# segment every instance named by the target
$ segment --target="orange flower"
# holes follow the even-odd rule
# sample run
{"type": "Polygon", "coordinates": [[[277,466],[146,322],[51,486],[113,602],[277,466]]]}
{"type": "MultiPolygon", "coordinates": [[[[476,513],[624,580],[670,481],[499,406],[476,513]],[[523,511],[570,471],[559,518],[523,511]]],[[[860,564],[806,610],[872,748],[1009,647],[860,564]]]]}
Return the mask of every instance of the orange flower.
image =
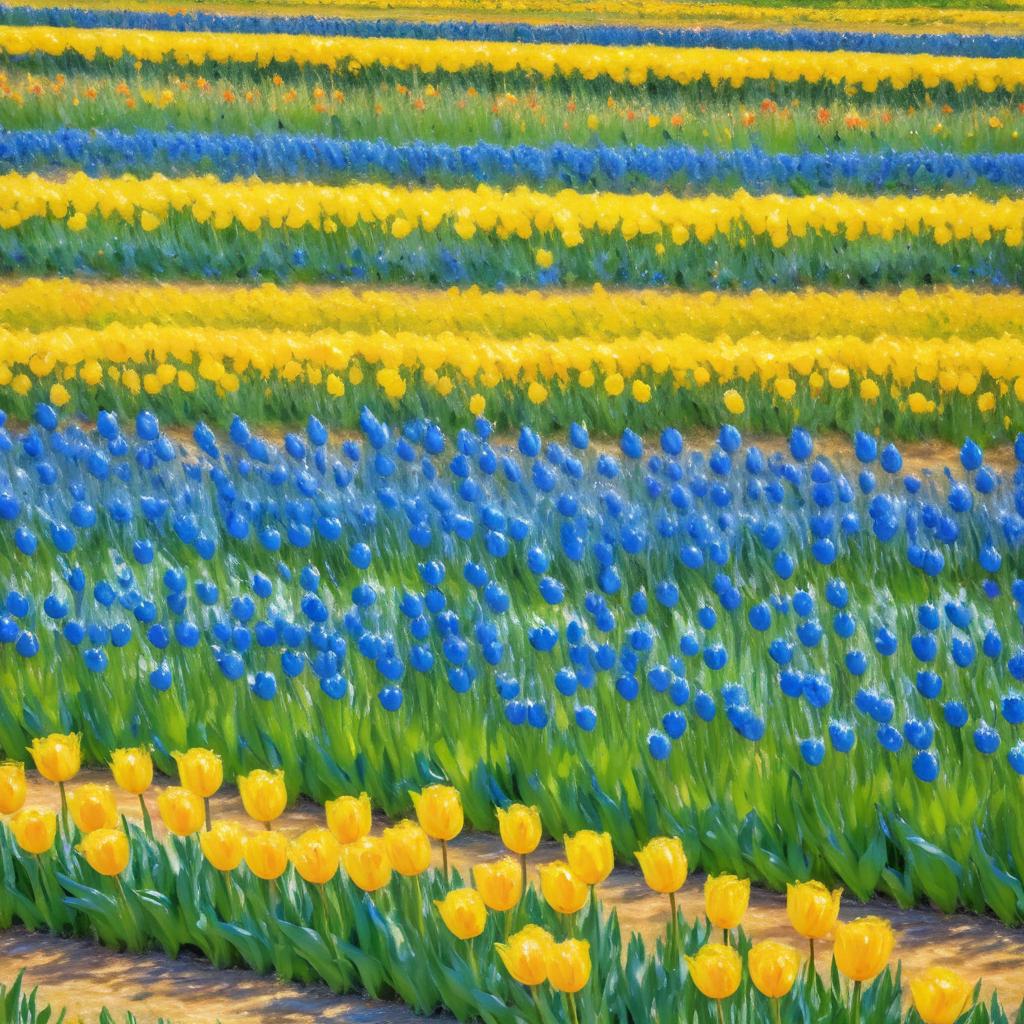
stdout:
{"type": "Polygon", "coordinates": [[[860,116],[855,113],[851,113],[846,115],[844,119],[845,126],[849,129],[859,129],[865,127],[866,123],[860,116]]]}
{"type": "Polygon", "coordinates": [[[571,113],[575,112],[577,108],[577,103],[573,100],[569,100],[567,104],[567,110],[571,113]]]}
{"type": "Polygon", "coordinates": [[[417,98],[413,103],[413,108],[418,111],[422,111],[425,110],[426,104],[422,98],[417,98]]]}
{"type": "Polygon", "coordinates": [[[778,108],[776,103],[772,100],[766,97],[761,103],[760,108],[763,113],[773,114],[777,112],[778,108]]]}
{"type": "Polygon", "coordinates": [[[749,127],[754,124],[756,119],[754,114],[750,112],[744,112],[742,116],[742,123],[745,127],[749,127]]]}
{"type": "Polygon", "coordinates": [[[888,111],[884,111],[881,116],[882,123],[888,124],[892,122],[892,114],[888,111]]]}
{"type": "Polygon", "coordinates": [[[680,114],[676,114],[672,116],[670,124],[675,128],[681,127],[684,123],[684,117],[680,114]]]}
{"type": "Polygon", "coordinates": [[[817,112],[817,119],[820,125],[827,125],[831,119],[831,115],[829,111],[826,107],[820,107],[817,112]]]}
{"type": "Polygon", "coordinates": [[[234,103],[236,98],[235,94],[230,88],[223,90],[222,97],[223,101],[229,104],[234,103]]]}

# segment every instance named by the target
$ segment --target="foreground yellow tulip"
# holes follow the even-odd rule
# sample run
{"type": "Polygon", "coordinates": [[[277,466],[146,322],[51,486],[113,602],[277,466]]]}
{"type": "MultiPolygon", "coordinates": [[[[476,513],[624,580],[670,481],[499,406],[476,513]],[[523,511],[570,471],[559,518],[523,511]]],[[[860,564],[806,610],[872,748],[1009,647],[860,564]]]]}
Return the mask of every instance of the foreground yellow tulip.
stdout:
{"type": "Polygon", "coordinates": [[[574,835],[563,837],[567,860],[574,874],[587,885],[594,886],[604,881],[614,868],[614,857],[610,835],[606,833],[598,833],[591,830],[581,830],[574,835]]]}
{"type": "Polygon", "coordinates": [[[0,814],[6,815],[15,813],[22,808],[26,800],[27,788],[24,764],[19,762],[6,762],[0,765],[0,814]]]}
{"type": "Polygon", "coordinates": [[[576,876],[566,861],[556,861],[540,867],[541,890],[544,897],[551,907],[559,913],[570,915],[580,910],[587,901],[589,891],[587,885],[576,876]]]}
{"type": "Polygon", "coordinates": [[[750,889],[750,882],[747,878],[742,880],[731,874],[718,875],[706,878],[704,894],[706,914],[713,926],[723,929],[728,944],[728,932],[740,924],[746,912],[749,901],[750,889]]]}
{"type": "Polygon", "coordinates": [[[180,787],[168,787],[159,794],[157,802],[160,816],[168,830],[177,836],[187,836],[199,831],[204,825],[204,804],[200,796],[188,789],[180,787]]]}
{"type": "Polygon", "coordinates": [[[200,844],[205,857],[214,868],[223,872],[229,872],[238,867],[244,856],[245,834],[238,824],[226,821],[221,821],[214,824],[212,828],[200,834],[200,844]]]}
{"type": "Polygon", "coordinates": [[[497,813],[500,835],[503,843],[511,852],[524,857],[536,850],[542,836],[542,826],[538,808],[521,804],[513,804],[506,809],[498,808],[497,813]]]}
{"type": "Polygon", "coordinates": [[[739,986],[742,974],[742,964],[738,953],[731,947],[717,943],[709,943],[699,949],[695,956],[686,958],[690,976],[696,986],[705,997],[718,1001],[726,999],[735,993],[739,986]]]}
{"type": "Polygon", "coordinates": [[[547,973],[549,983],[558,991],[569,994],[573,994],[581,990],[589,980],[591,969],[591,964],[588,941],[570,939],[559,943],[554,943],[547,949],[547,973]]]}
{"type": "Polygon", "coordinates": [[[128,865],[130,858],[130,844],[123,830],[111,828],[101,828],[88,834],[77,848],[85,857],[90,866],[100,874],[110,877],[120,875],[128,865]]]}
{"type": "Polygon", "coordinates": [[[346,795],[326,803],[325,808],[328,827],[340,844],[348,844],[362,838],[370,832],[372,824],[372,811],[370,799],[364,791],[357,797],[346,795]]]}
{"type": "Polygon", "coordinates": [[[548,952],[555,943],[550,933],[536,924],[529,924],[508,938],[507,943],[497,943],[495,948],[509,973],[517,982],[529,986],[539,985],[547,979],[547,964],[548,952]]]}
{"type": "Polygon", "coordinates": [[[473,875],[476,887],[488,909],[495,911],[508,911],[519,903],[523,893],[520,865],[512,857],[504,857],[497,861],[475,865],[473,869],[473,875]]]}
{"type": "Polygon", "coordinates": [[[25,852],[38,855],[49,851],[54,843],[56,832],[56,816],[52,811],[35,808],[24,808],[10,819],[9,826],[18,844],[25,852]]]}
{"type": "Polygon", "coordinates": [[[644,848],[635,853],[646,883],[654,892],[672,895],[685,884],[688,873],[688,862],[681,842],[678,837],[658,837],[649,841],[644,848]]]}
{"type": "Polygon", "coordinates": [[[394,826],[383,831],[383,839],[388,857],[395,871],[406,877],[414,877],[423,873],[429,866],[431,855],[430,839],[418,824],[408,819],[404,819],[394,826]]]}
{"type": "Polygon", "coordinates": [[[307,831],[292,842],[289,853],[290,858],[298,873],[306,882],[316,885],[323,885],[335,876],[340,865],[341,849],[339,842],[328,829],[316,828],[307,831]]]}
{"type": "Polygon", "coordinates": [[[973,988],[963,977],[948,968],[933,966],[911,981],[910,985],[914,1006],[924,1024],[953,1024],[969,1009],[973,988]]]}
{"type": "Polygon", "coordinates": [[[773,1001],[773,1015],[778,1019],[779,1013],[778,1000],[790,992],[799,971],[801,957],[798,951],[791,946],[772,941],[763,941],[755,944],[749,951],[747,963],[752,982],[761,993],[773,1001]]]}
{"type": "Polygon", "coordinates": [[[447,928],[460,940],[470,940],[480,935],[486,926],[487,918],[487,909],[481,896],[476,890],[468,888],[454,889],[447,894],[443,900],[434,900],[436,905],[447,928]]]}
{"type": "Polygon", "coordinates": [[[70,780],[79,772],[81,765],[81,753],[80,736],[76,734],[51,734],[47,737],[34,739],[30,748],[35,765],[41,775],[49,781],[61,784],[70,780]]]}
{"type": "Polygon", "coordinates": [[[449,877],[447,842],[454,838],[461,832],[464,822],[464,816],[460,794],[453,787],[441,785],[431,785],[419,792],[410,794],[419,823],[429,837],[439,840],[442,845],[443,868],[446,881],[449,877]]]}
{"type": "Polygon", "coordinates": [[[87,834],[100,829],[114,829],[118,825],[119,817],[115,798],[109,786],[89,783],[75,789],[68,794],[68,802],[72,818],[79,829],[87,834]]]}
{"type": "Polygon", "coordinates": [[[223,782],[223,766],[220,756],[211,750],[203,748],[192,748],[183,753],[176,752],[172,754],[177,764],[181,785],[206,800],[219,790],[223,782]]]}
{"type": "Polygon", "coordinates": [[[371,836],[366,836],[361,839],[342,847],[341,853],[346,872],[356,886],[367,892],[374,892],[390,883],[392,870],[384,840],[371,836]]]}
{"type": "Polygon", "coordinates": [[[244,844],[244,859],[251,872],[263,880],[272,881],[278,878],[286,869],[288,862],[289,844],[287,839],[281,832],[265,831],[255,831],[248,834],[244,844]]]}
{"type": "Polygon", "coordinates": [[[143,748],[122,748],[113,751],[110,765],[115,782],[119,787],[127,792],[141,796],[152,785],[153,775],[153,763],[149,751],[143,748]]]}
{"type": "Polygon", "coordinates": [[[843,889],[838,889],[831,891],[818,881],[811,881],[802,883],[787,885],[787,914],[794,929],[810,942],[811,958],[813,963],[813,941],[825,937],[834,929],[838,917],[843,889]]]}
{"type": "Polygon", "coordinates": [[[245,811],[254,820],[264,823],[267,827],[282,814],[287,804],[287,793],[283,770],[270,771],[257,769],[236,779],[245,811]]]}
{"type": "Polygon", "coordinates": [[[836,928],[834,954],[838,969],[844,975],[855,982],[869,981],[879,974],[888,964],[893,950],[895,938],[890,922],[875,916],[865,916],[849,922],[840,923],[836,928]]]}

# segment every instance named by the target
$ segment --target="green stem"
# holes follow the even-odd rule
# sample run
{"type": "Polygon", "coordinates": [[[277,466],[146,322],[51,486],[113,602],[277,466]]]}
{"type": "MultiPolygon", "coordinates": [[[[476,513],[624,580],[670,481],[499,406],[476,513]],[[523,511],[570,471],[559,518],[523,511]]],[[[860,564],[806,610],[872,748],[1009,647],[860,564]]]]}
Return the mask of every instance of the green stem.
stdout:
{"type": "Polygon", "coordinates": [[[725,1019],[724,1015],[723,1002],[722,1000],[716,1000],[717,1012],[719,1024],[725,1024],[725,1019]]]}
{"type": "Polygon", "coordinates": [[[770,1000],[772,1007],[773,1018],[774,1024],[781,1024],[781,1017],[780,1000],[776,998],[770,1000]]]}
{"type": "Polygon", "coordinates": [[[525,898],[528,886],[527,859],[527,854],[520,854],[521,877],[522,891],[521,898],[525,898]]]}
{"type": "Polygon", "coordinates": [[[272,831],[272,825],[270,821],[265,821],[264,823],[264,827],[267,832],[272,831]]]}
{"type": "Polygon", "coordinates": [[[468,961],[471,969],[471,973],[475,984],[479,987],[480,981],[479,969],[473,940],[469,940],[467,944],[468,948],[468,961]]]}
{"type": "Polygon", "coordinates": [[[205,821],[205,830],[210,832],[212,825],[212,821],[210,801],[209,797],[204,797],[205,821]]]}
{"type": "Polygon", "coordinates": [[[862,989],[862,982],[856,980],[853,987],[853,994],[851,1008],[851,1024],[859,1024],[860,1018],[860,1012],[862,989]]]}
{"type": "Polygon", "coordinates": [[[579,1024],[579,1018],[576,1006],[575,997],[573,993],[569,993],[565,993],[567,1005],[568,1006],[570,1021],[574,1024],[579,1024]]]}
{"type": "Polygon", "coordinates": [[[726,927],[723,931],[723,942],[726,947],[730,946],[730,931],[726,927]]]}
{"type": "Polygon", "coordinates": [[[62,781],[58,783],[61,803],[61,821],[65,835],[69,834],[69,826],[68,819],[69,811],[66,792],[65,783],[62,781]]]}
{"type": "Polygon", "coordinates": [[[427,915],[424,910],[421,877],[419,874],[414,877],[416,901],[415,915],[417,920],[419,933],[421,937],[425,935],[425,920],[427,915]]]}
{"type": "Polygon", "coordinates": [[[147,838],[152,840],[154,837],[151,818],[145,801],[144,794],[138,794],[141,813],[147,838]]]}
{"type": "Polygon", "coordinates": [[[443,870],[446,886],[450,883],[447,841],[445,840],[441,840],[443,865],[443,870]]]}
{"type": "Polygon", "coordinates": [[[669,927],[669,949],[671,953],[674,966],[678,961],[678,921],[676,895],[675,892],[669,892],[669,896],[671,916],[669,927]]]}

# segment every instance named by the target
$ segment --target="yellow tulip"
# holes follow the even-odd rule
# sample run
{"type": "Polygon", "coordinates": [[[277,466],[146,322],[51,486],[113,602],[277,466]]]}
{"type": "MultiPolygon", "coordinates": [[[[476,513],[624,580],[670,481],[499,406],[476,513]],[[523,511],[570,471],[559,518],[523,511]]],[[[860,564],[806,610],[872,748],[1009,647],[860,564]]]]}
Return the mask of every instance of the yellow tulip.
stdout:
{"type": "Polygon", "coordinates": [[[238,776],[237,783],[245,811],[254,820],[268,824],[280,816],[287,805],[287,793],[283,770],[270,771],[258,769],[246,775],[238,776]]]}
{"type": "Polygon", "coordinates": [[[444,899],[434,901],[446,926],[458,939],[469,940],[478,936],[483,932],[487,921],[487,909],[481,896],[476,890],[468,888],[454,889],[446,895],[444,899]]]}
{"type": "Polygon", "coordinates": [[[212,825],[211,829],[200,834],[200,844],[205,857],[214,868],[223,872],[229,872],[238,867],[244,857],[245,835],[241,827],[232,822],[221,821],[212,825]]]}
{"type": "Polygon", "coordinates": [[[888,965],[894,946],[895,938],[890,922],[875,916],[865,916],[849,922],[840,923],[836,928],[834,954],[837,967],[842,974],[856,982],[868,981],[878,975],[888,965]]]}
{"type": "Polygon", "coordinates": [[[754,944],[748,954],[748,968],[753,984],[762,994],[771,999],[780,999],[789,993],[796,979],[800,964],[800,954],[791,946],[773,941],[764,941],[754,944]]]}
{"type": "Polygon", "coordinates": [[[734,994],[739,986],[742,974],[742,965],[739,955],[732,947],[717,943],[708,943],[700,949],[694,957],[686,957],[690,977],[699,990],[706,998],[714,1000],[723,1000],[734,994]]]}
{"type": "Polygon", "coordinates": [[[81,753],[80,736],[76,734],[51,734],[47,737],[34,739],[30,748],[31,755],[40,774],[49,781],[61,784],[70,780],[79,772],[81,765],[81,753]]]}
{"type": "Polygon", "coordinates": [[[20,762],[5,762],[0,765],[0,814],[6,815],[15,813],[22,808],[26,800],[27,788],[24,764],[20,762]]]}
{"type": "Polygon", "coordinates": [[[463,828],[464,818],[460,795],[453,787],[441,785],[433,785],[425,788],[420,792],[411,794],[418,820],[422,828],[431,838],[446,842],[456,837],[463,828]]]}
{"type": "Polygon", "coordinates": [[[111,768],[115,782],[121,789],[133,794],[142,795],[153,782],[153,765],[150,753],[144,748],[123,748],[112,751],[111,768]]]}
{"type": "Polygon", "coordinates": [[[556,861],[540,867],[541,890],[545,899],[553,909],[560,913],[568,915],[576,913],[583,907],[587,900],[589,891],[587,885],[574,874],[568,863],[561,861],[556,861]]]}
{"type": "Polygon", "coordinates": [[[244,843],[244,859],[251,872],[262,880],[272,881],[282,875],[288,865],[289,842],[283,833],[270,831],[255,831],[248,834],[244,843]]]}
{"type": "Polygon", "coordinates": [[[420,875],[430,866],[431,850],[429,837],[418,824],[406,818],[394,826],[383,831],[383,839],[387,855],[395,871],[406,877],[414,877],[420,875]]]}
{"type": "Polygon", "coordinates": [[[705,904],[707,917],[714,926],[727,931],[738,926],[746,913],[750,894],[750,882],[747,878],[742,880],[731,874],[726,874],[719,876],[708,876],[705,885],[705,904]]]}
{"type": "Polygon", "coordinates": [[[356,886],[366,892],[373,892],[387,885],[391,879],[392,868],[384,841],[372,836],[366,836],[361,839],[342,847],[342,858],[347,874],[356,886]]]}
{"type": "Polygon", "coordinates": [[[474,865],[473,872],[475,885],[488,908],[494,911],[507,911],[517,905],[521,898],[523,891],[521,872],[519,864],[510,856],[493,862],[474,865]]]}
{"type": "Polygon", "coordinates": [[[538,808],[521,804],[514,804],[506,809],[498,808],[497,815],[502,842],[512,852],[522,856],[532,853],[538,846],[542,836],[542,826],[538,808]]]}
{"type": "Polygon", "coordinates": [[[529,924],[508,938],[507,943],[498,943],[495,947],[507,971],[520,984],[531,986],[539,985],[547,979],[547,959],[549,950],[554,944],[553,937],[544,929],[534,924],[529,924]]]}
{"type": "Polygon", "coordinates": [[[564,844],[568,863],[576,877],[588,885],[594,886],[604,881],[614,868],[614,857],[610,835],[582,829],[573,836],[564,836],[564,844]]]}
{"type": "Polygon", "coordinates": [[[68,802],[72,818],[79,829],[84,833],[90,833],[102,829],[115,829],[119,821],[119,814],[113,793],[109,786],[89,783],[75,789],[68,794],[68,802]]]}
{"type": "Polygon", "coordinates": [[[38,855],[46,852],[52,848],[56,833],[56,816],[52,811],[35,808],[23,808],[9,820],[9,826],[18,844],[25,852],[38,855]]]}
{"type": "Polygon", "coordinates": [[[328,827],[340,844],[348,844],[362,838],[370,832],[372,824],[372,810],[369,796],[365,792],[356,797],[346,795],[326,803],[325,807],[328,827]]]}
{"type": "Polygon", "coordinates": [[[678,837],[658,837],[649,841],[644,848],[635,853],[646,883],[653,891],[664,894],[674,894],[685,884],[688,873],[688,862],[681,842],[678,837]]]}
{"type": "Polygon", "coordinates": [[[581,990],[589,979],[591,971],[591,962],[588,941],[570,939],[559,943],[554,943],[547,949],[546,964],[548,980],[555,990],[571,995],[581,990]]]}
{"type": "Polygon", "coordinates": [[[223,766],[220,756],[211,750],[203,748],[191,748],[184,753],[176,752],[172,753],[178,768],[181,785],[206,800],[220,789],[223,781],[223,766]]]}
{"type": "Polygon", "coordinates": [[[339,842],[328,829],[316,828],[305,832],[291,843],[289,856],[298,873],[306,882],[317,885],[323,885],[336,875],[340,864],[341,848],[339,842]]]}
{"type": "Polygon", "coordinates": [[[116,876],[122,873],[128,865],[130,858],[130,844],[123,830],[104,827],[91,832],[82,841],[77,848],[85,857],[90,866],[99,873],[105,876],[116,876]]]}
{"type": "Polygon", "coordinates": [[[826,937],[834,929],[838,917],[843,889],[838,889],[831,891],[818,881],[810,881],[802,883],[787,885],[787,914],[791,924],[798,934],[812,941],[826,937]]]}
{"type": "Polygon", "coordinates": [[[160,815],[169,832],[179,836],[187,836],[201,830],[204,820],[204,808],[202,799],[194,792],[183,787],[168,787],[159,794],[157,802],[160,815]]]}
{"type": "Polygon", "coordinates": [[[954,1024],[970,1007],[973,987],[961,976],[954,971],[940,966],[932,966],[911,981],[910,985],[914,1006],[924,1024],[954,1024]]]}

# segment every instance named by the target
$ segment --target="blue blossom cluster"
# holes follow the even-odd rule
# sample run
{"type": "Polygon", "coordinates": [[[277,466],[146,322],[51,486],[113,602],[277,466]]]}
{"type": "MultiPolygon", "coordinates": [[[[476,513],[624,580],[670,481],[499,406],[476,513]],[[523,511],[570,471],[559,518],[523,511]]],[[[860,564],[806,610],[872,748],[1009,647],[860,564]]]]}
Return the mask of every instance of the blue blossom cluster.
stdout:
{"type": "Polygon", "coordinates": [[[15,131],[0,134],[0,170],[22,172],[52,168],[77,168],[92,176],[213,173],[225,180],[256,175],[266,180],[307,180],[328,184],[364,180],[417,184],[481,183],[628,192],[667,188],[680,193],[743,188],[752,193],[862,192],[869,194],[890,190],[905,193],[986,187],[1011,190],[1024,188],[1024,154],[986,152],[965,154],[929,150],[870,152],[834,149],[824,153],[775,154],[756,149],[718,150],[672,145],[660,147],[555,144],[546,148],[523,145],[508,147],[485,143],[463,146],[417,142],[396,145],[386,142],[281,134],[238,135],[173,132],[62,129],[57,131],[15,131]]]}
{"type": "MultiPolygon", "coordinates": [[[[584,425],[572,424],[567,439],[546,441],[525,426],[514,443],[498,441],[484,418],[452,439],[427,420],[392,429],[364,408],[361,437],[336,444],[318,419],[274,443],[235,417],[225,437],[199,423],[187,447],[172,441],[149,411],[127,425],[105,412],[90,431],[41,404],[30,428],[14,433],[0,426],[0,556],[7,585],[0,614],[0,666],[68,679],[118,673],[133,680],[141,663],[153,690],[230,685],[248,688],[254,701],[303,700],[318,690],[327,701],[368,701],[388,713],[450,698],[500,708],[508,727],[633,730],[655,760],[668,758],[689,732],[723,720],[742,742],[770,742],[815,767],[864,743],[909,761],[917,778],[930,783],[968,748],[1023,775],[1024,581],[1013,574],[1024,543],[1024,468],[1007,477],[989,466],[974,441],[964,442],[957,472],[911,474],[896,446],[858,433],[850,456],[839,464],[817,454],[812,435],[797,427],[784,450],[766,453],[726,425],[709,452],[691,451],[672,427],[653,442],[627,429],[615,447],[594,446],[584,425]]],[[[1024,435],[1015,450],[1024,463],[1024,435]]]]}
{"type": "Polygon", "coordinates": [[[321,36],[376,37],[549,44],[583,44],[619,47],[650,45],[679,48],[759,49],[898,54],[923,53],[945,56],[996,58],[1024,56],[1024,35],[856,32],[795,28],[782,30],[765,28],[738,29],[719,27],[668,28],[610,25],[535,24],[518,22],[492,23],[460,20],[412,21],[385,18],[363,19],[312,16],[238,15],[207,12],[174,12],[88,9],[79,7],[32,7],[0,6],[0,24],[43,25],[88,29],[101,28],[170,31],[291,34],[321,36]]]}

